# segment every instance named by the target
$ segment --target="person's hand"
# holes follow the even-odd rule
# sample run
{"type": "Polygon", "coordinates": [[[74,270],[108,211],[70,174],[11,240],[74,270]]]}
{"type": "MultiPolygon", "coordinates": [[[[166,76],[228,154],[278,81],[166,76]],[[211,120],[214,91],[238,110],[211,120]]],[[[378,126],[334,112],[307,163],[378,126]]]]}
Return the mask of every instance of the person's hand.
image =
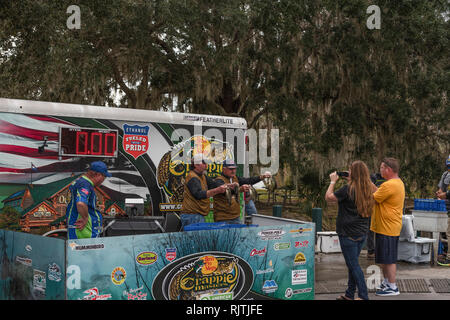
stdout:
{"type": "Polygon", "coordinates": [[[436,192],[436,196],[440,199],[442,200],[446,199],[446,192],[444,192],[440,189],[436,192]]]}
{"type": "Polygon", "coordinates": [[[216,188],[219,194],[220,193],[225,193],[226,191],[229,187],[229,185],[228,184],[224,184],[216,188]]]}
{"type": "Polygon", "coordinates": [[[335,182],[334,183],[339,179],[339,176],[338,176],[336,171],[334,172],[329,175],[331,182],[335,182]]]}

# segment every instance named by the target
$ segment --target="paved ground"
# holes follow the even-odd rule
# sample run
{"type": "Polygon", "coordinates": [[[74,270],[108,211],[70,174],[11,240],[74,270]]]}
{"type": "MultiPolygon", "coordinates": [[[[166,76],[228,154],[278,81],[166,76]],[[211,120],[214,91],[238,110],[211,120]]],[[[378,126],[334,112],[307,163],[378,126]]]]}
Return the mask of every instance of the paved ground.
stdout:
{"type": "MultiPolygon", "coordinates": [[[[401,292],[399,296],[385,297],[375,296],[374,289],[369,288],[375,283],[375,272],[379,270],[374,260],[367,259],[366,251],[362,251],[359,261],[362,268],[365,274],[369,289],[369,299],[376,300],[450,300],[450,267],[433,266],[428,263],[422,263],[416,264],[405,262],[399,262],[397,265],[397,284],[401,292]]],[[[348,278],[347,273],[348,271],[342,254],[336,253],[326,254],[322,253],[315,254],[315,288],[316,292],[315,297],[316,300],[335,300],[337,296],[344,293],[347,285],[348,278]]]]}

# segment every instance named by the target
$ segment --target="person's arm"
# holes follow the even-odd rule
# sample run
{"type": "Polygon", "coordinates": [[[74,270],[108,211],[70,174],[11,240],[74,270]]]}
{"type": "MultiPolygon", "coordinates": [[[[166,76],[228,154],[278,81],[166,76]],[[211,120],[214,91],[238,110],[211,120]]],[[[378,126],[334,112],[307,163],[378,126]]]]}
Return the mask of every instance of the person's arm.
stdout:
{"type": "Polygon", "coordinates": [[[325,200],[329,202],[337,202],[338,200],[336,196],[334,194],[334,189],[336,181],[339,179],[336,172],[334,172],[330,174],[330,184],[326,192],[325,196],[325,200]]]}
{"type": "Polygon", "coordinates": [[[208,184],[208,179],[213,180],[207,177],[208,189],[211,185],[211,187],[216,187],[208,190],[203,190],[201,186],[201,183],[199,179],[194,177],[187,183],[187,186],[192,195],[198,200],[201,200],[207,198],[212,197],[217,194],[224,193],[227,188],[227,186],[222,183],[222,186],[218,180],[211,181],[210,180],[208,184]]]}
{"type": "Polygon", "coordinates": [[[238,181],[240,186],[245,185],[252,185],[257,183],[261,181],[263,176],[253,176],[255,177],[246,178],[242,177],[238,177],[238,181]]]}
{"type": "Polygon", "coordinates": [[[85,227],[87,223],[89,218],[88,207],[84,202],[77,202],[76,204],[79,215],[79,217],[77,221],[75,223],[75,227],[78,229],[83,230],[85,227]]]}
{"type": "Polygon", "coordinates": [[[387,183],[383,183],[377,190],[377,191],[373,193],[374,200],[378,203],[381,203],[391,196],[391,189],[389,188],[387,183]]]}
{"type": "Polygon", "coordinates": [[[372,181],[372,186],[371,184],[372,189],[372,193],[375,193],[378,189],[378,188],[372,181]]]}
{"type": "Polygon", "coordinates": [[[194,177],[195,178],[190,179],[188,183],[186,185],[190,192],[194,197],[195,199],[200,200],[207,198],[206,191],[207,190],[203,190],[201,184],[200,180],[198,178],[194,177]]]}
{"type": "Polygon", "coordinates": [[[442,200],[446,199],[450,199],[450,190],[446,192],[443,191],[439,189],[436,193],[437,197],[442,200]]]}

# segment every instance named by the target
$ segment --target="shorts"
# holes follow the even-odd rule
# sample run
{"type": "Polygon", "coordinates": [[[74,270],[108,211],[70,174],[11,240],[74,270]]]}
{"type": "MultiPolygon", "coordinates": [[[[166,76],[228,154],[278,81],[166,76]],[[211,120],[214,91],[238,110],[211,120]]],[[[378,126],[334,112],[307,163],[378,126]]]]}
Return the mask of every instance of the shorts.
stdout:
{"type": "Polygon", "coordinates": [[[375,262],[379,264],[394,264],[397,262],[398,252],[398,246],[399,236],[389,236],[381,234],[376,233],[375,238],[375,262]]]}

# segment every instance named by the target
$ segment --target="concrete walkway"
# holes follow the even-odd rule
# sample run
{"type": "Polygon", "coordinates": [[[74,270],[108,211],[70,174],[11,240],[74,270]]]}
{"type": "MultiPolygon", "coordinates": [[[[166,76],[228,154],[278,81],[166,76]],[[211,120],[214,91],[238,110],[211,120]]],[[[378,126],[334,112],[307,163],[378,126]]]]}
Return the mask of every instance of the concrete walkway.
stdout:
{"type": "MultiPolygon", "coordinates": [[[[374,286],[381,271],[373,259],[368,259],[366,251],[362,251],[359,261],[365,275],[369,290],[369,299],[374,300],[450,300],[450,267],[434,266],[427,263],[422,263],[416,264],[400,261],[397,265],[397,284],[400,290],[400,296],[382,297],[376,296],[374,286]]],[[[315,300],[335,300],[337,296],[344,294],[347,286],[348,276],[348,270],[345,264],[345,261],[341,253],[317,253],[315,257],[315,300]]]]}

